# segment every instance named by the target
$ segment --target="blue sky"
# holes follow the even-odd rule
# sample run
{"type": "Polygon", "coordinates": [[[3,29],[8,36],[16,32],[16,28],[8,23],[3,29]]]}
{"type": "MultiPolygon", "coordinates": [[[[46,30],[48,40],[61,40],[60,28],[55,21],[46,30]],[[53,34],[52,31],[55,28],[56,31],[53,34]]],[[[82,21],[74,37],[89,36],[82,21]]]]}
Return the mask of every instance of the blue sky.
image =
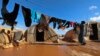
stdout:
{"type": "MultiPolygon", "coordinates": [[[[39,12],[47,15],[50,16],[58,17],[59,18],[64,19],[75,22],[80,22],[84,20],[87,21],[91,21],[89,20],[95,21],[99,21],[100,23],[100,0],[10,0],[9,4],[8,4],[7,8],[9,11],[10,12],[13,10],[14,6],[15,2],[16,3],[20,4],[21,7],[22,5],[31,9],[32,10],[37,11],[39,12]]],[[[16,27],[19,28],[26,28],[24,24],[24,19],[22,13],[21,8],[20,6],[20,10],[16,21],[18,21],[18,23],[16,27]]],[[[0,10],[2,5],[2,0],[0,0],[0,10]]],[[[0,20],[0,25],[2,22],[2,20],[0,20]]],[[[0,18],[1,16],[1,10],[0,12],[0,18]]],[[[60,30],[59,32],[61,32],[60,30]]],[[[64,33],[63,31],[62,33],[64,33]]]]}

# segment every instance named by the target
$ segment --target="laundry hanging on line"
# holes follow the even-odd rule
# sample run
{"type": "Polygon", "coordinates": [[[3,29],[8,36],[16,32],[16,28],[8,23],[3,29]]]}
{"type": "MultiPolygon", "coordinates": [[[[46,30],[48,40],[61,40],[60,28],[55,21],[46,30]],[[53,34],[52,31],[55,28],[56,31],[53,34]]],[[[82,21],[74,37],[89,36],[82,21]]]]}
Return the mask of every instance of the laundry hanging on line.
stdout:
{"type": "Polygon", "coordinates": [[[15,3],[15,4],[14,8],[12,12],[8,12],[7,8],[6,8],[8,4],[9,0],[3,0],[2,3],[1,13],[3,21],[2,25],[6,24],[12,27],[10,28],[13,30],[15,24],[16,26],[17,22],[15,21],[17,17],[19,9],[19,4],[15,3]]]}
{"type": "Polygon", "coordinates": [[[75,27],[75,23],[77,22],[73,22],[65,20],[60,19],[53,17],[51,17],[49,21],[49,25],[51,23],[53,23],[53,28],[56,28],[57,23],[58,25],[58,29],[60,29],[62,27],[68,28],[71,27],[75,27]]]}
{"type": "Polygon", "coordinates": [[[33,10],[31,12],[32,16],[31,17],[33,22],[37,22],[38,23],[41,17],[41,13],[37,12],[33,10]]]}
{"type": "MultiPolygon", "coordinates": [[[[46,20],[47,21],[42,21],[44,20],[42,15],[42,13],[40,13],[30,9],[23,6],[22,7],[22,11],[25,23],[26,27],[30,27],[32,23],[33,22],[37,22],[38,23],[42,22],[48,24],[53,23],[53,29],[54,27],[55,29],[58,24],[58,29],[60,29],[62,27],[67,27],[65,28],[71,27],[75,27],[76,25],[75,26],[76,22],[67,21],[65,20],[54,17],[46,16],[48,15],[43,14],[44,16],[44,17],[46,20]]],[[[16,26],[17,22],[15,21],[18,14],[19,8],[19,4],[15,3],[15,5],[14,9],[10,14],[7,10],[6,7],[9,1],[10,0],[3,0],[2,5],[2,10],[1,8],[2,13],[1,11],[2,17],[0,19],[4,19],[4,22],[2,24],[3,26],[6,22],[6,24],[12,26],[12,30],[15,24],[16,26]]]]}
{"type": "Polygon", "coordinates": [[[10,0],[3,0],[2,3],[2,7],[6,7],[8,5],[9,1],[10,0]]]}
{"type": "Polygon", "coordinates": [[[30,27],[32,23],[31,15],[32,17],[31,13],[31,10],[30,9],[23,6],[22,7],[22,12],[24,17],[25,25],[28,27],[30,27]]]}

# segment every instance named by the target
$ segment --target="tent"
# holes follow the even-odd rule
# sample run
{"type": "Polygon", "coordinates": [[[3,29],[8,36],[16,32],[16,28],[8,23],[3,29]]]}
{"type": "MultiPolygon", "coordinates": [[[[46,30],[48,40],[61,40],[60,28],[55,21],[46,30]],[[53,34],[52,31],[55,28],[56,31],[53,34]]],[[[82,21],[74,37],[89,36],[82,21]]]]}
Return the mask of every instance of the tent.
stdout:
{"type": "MultiPolygon", "coordinates": [[[[30,43],[40,42],[38,41],[37,40],[36,34],[37,36],[36,29],[36,25],[33,25],[27,29],[24,34],[25,37],[27,42],[30,43]]],[[[43,38],[44,41],[41,42],[49,42],[56,41],[58,38],[58,36],[52,28],[48,27],[48,30],[44,30],[44,34],[43,35],[42,34],[40,38],[44,37],[43,38]]]]}
{"type": "Polygon", "coordinates": [[[5,34],[5,30],[4,29],[0,31],[0,44],[8,44],[9,43],[9,39],[6,33],[5,34]]]}
{"type": "Polygon", "coordinates": [[[14,32],[14,38],[13,39],[14,41],[21,40],[23,36],[23,32],[18,30],[14,32]]]}
{"type": "Polygon", "coordinates": [[[100,40],[100,23],[96,22],[90,22],[89,26],[90,24],[90,40],[100,40]]]}
{"type": "Polygon", "coordinates": [[[0,43],[4,43],[2,44],[6,43],[9,43],[9,40],[6,34],[2,33],[0,33],[0,43]]]}
{"type": "Polygon", "coordinates": [[[63,39],[61,40],[65,41],[70,42],[75,42],[76,40],[74,39],[78,38],[78,34],[74,32],[76,31],[72,30],[74,29],[70,30],[67,32],[66,33],[63,39]]]}

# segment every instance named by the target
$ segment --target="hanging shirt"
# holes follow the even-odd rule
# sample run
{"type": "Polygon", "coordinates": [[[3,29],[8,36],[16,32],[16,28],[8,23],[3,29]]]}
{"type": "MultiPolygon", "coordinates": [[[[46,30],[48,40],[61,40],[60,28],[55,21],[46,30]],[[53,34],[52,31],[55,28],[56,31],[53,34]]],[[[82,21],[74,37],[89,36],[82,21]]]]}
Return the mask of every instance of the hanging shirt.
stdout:
{"type": "Polygon", "coordinates": [[[74,22],[70,22],[70,26],[73,27],[74,27],[75,23],[74,22]]]}
{"type": "Polygon", "coordinates": [[[41,13],[37,12],[33,10],[31,11],[32,17],[31,17],[33,22],[37,22],[38,23],[41,17],[41,13]]]}
{"type": "Polygon", "coordinates": [[[53,22],[53,28],[56,28],[57,18],[53,17],[51,17],[49,21],[49,23],[53,22]]]}
{"type": "Polygon", "coordinates": [[[31,10],[30,9],[23,6],[22,7],[22,11],[24,19],[24,20],[26,27],[30,27],[32,23],[31,14],[31,10]]]}
{"type": "Polygon", "coordinates": [[[69,28],[70,24],[70,21],[66,21],[64,25],[62,26],[66,26],[64,27],[69,28]]]}
{"type": "MultiPolygon", "coordinates": [[[[12,12],[9,12],[6,7],[2,7],[1,10],[1,14],[3,18],[4,21],[3,21],[2,25],[6,24],[5,23],[10,26],[11,26],[12,31],[14,27],[14,25],[16,25],[17,24],[16,19],[18,14],[19,8],[19,4],[15,3],[15,4],[14,8],[12,12]]],[[[3,3],[4,5],[6,4],[4,3],[3,3]]],[[[7,1],[6,3],[8,3],[7,1]]],[[[4,2],[4,1],[3,0],[3,2],[4,2]]]]}

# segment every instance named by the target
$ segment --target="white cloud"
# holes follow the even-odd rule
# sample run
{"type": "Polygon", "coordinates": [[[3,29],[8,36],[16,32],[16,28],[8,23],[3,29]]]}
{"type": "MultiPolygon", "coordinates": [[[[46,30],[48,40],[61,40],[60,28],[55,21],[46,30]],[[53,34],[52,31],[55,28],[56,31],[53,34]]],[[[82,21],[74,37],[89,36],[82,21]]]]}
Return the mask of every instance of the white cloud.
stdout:
{"type": "Polygon", "coordinates": [[[90,21],[100,21],[100,14],[99,16],[92,17],[91,16],[90,21]]]}
{"type": "Polygon", "coordinates": [[[89,7],[89,10],[94,10],[98,8],[97,6],[93,5],[89,7]]]}

